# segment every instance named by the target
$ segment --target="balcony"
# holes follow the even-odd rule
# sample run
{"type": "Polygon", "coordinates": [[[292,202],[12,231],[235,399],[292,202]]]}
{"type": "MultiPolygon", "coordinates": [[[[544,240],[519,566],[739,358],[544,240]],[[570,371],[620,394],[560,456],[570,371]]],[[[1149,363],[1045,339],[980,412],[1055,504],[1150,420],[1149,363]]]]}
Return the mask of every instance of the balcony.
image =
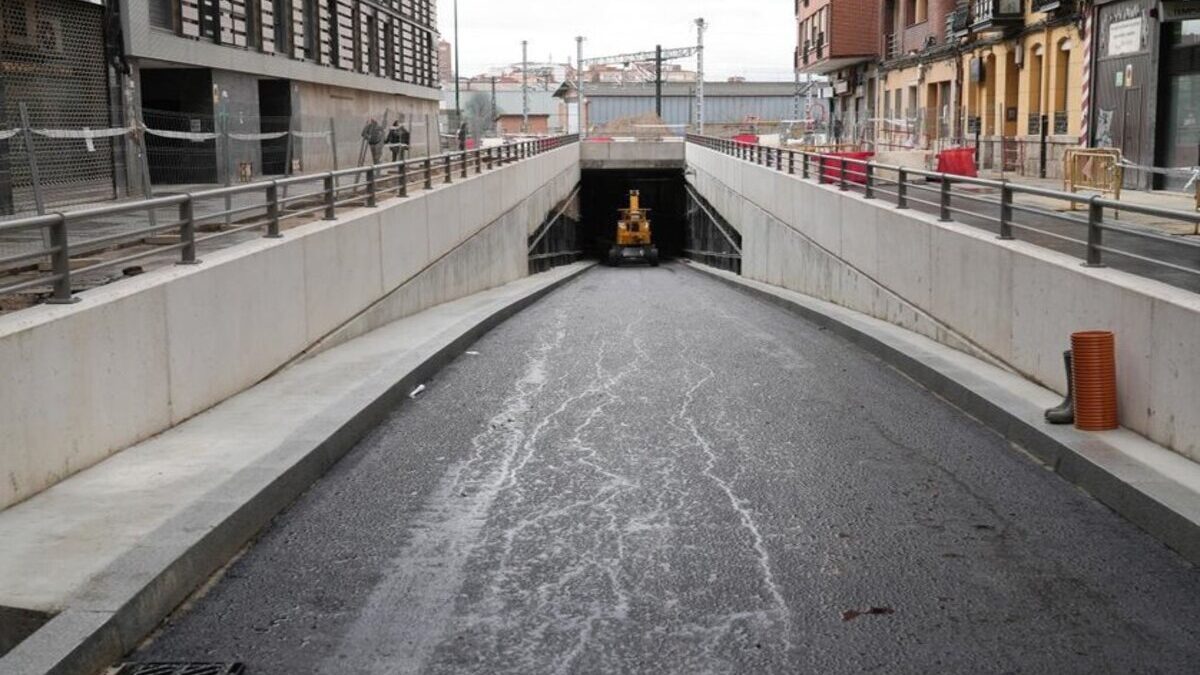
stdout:
{"type": "Polygon", "coordinates": [[[1031,11],[1053,14],[1065,14],[1071,11],[1075,8],[1075,0],[1031,0],[1031,11]]]}
{"type": "Polygon", "coordinates": [[[971,0],[971,13],[970,30],[978,32],[1004,31],[1022,26],[1024,22],[1022,0],[971,0]]]}
{"type": "Polygon", "coordinates": [[[900,35],[897,33],[891,33],[886,36],[886,40],[884,58],[886,60],[898,58],[901,54],[900,43],[901,45],[900,35]]]}
{"type": "Polygon", "coordinates": [[[825,45],[824,34],[819,34],[815,41],[809,40],[805,40],[801,48],[799,62],[801,66],[806,66],[817,62],[825,58],[825,45]]]}
{"type": "Polygon", "coordinates": [[[947,15],[947,31],[946,29],[947,42],[952,42],[958,38],[966,37],[970,31],[970,10],[968,6],[964,5],[957,8],[952,12],[947,15]]]}

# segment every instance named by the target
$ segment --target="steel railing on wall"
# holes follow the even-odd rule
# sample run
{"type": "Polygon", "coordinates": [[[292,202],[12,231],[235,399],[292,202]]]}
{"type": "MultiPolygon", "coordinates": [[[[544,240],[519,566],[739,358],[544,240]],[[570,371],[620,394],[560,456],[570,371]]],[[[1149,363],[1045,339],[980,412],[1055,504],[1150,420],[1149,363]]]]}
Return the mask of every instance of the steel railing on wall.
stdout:
{"type": "Polygon", "coordinates": [[[44,288],[50,289],[45,302],[59,304],[75,302],[71,279],[90,272],[124,266],[167,252],[178,251],[178,264],[199,264],[198,248],[207,242],[250,231],[261,231],[269,238],[281,237],[286,221],[305,218],[337,219],[337,209],[349,206],[375,207],[382,198],[407,198],[410,188],[430,189],[578,142],[578,136],[569,135],[532,140],[481,149],[445,153],[426,157],[271,180],[16,219],[0,223],[0,236],[21,232],[37,232],[42,243],[18,254],[0,257],[0,269],[10,269],[10,283],[0,282],[0,296],[44,288]],[[91,237],[80,243],[73,242],[73,228],[90,221],[145,217],[146,225],[106,236],[91,237]],[[162,235],[177,235],[177,241],[109,259],[77,265],[79,258],[162,235]],[[168,222],[156,222],[149,214],[166,209],[178,214],[168,222]],[[203,227],[231,220],[236,224],[212,233],[201,233],[203,227]],[[219,202],[216,210],[202,211],[200,206],[211,201],[219,202]],[[230,207],[228,197],[239,197],[230,207]]]}
{"type": "Polygon", "coordinates": [[[890,165],[849,157],[750,144],[706,136],[688,135],[690,143],[803,179],[862,194],[866,198],[892,201],[896,209],[916,209],[935,214],[944,222],[955,221],[992,231],[1002,240],[1020,239],[1081,258],[1088,267],[1108,266],[1200,293],[1200,241],[1167,234],[1162,227],[1170,223],[1172,231],[1190,229],[1192,235],[1200,234],[1200,213],[1150,207],[1093,196],[1040,188],[1011,182],[981,179],[890,165]],[[1135,214],[1150,217],[1160,228],[1137,226],[1109,219],[1109,215],[1135,214]]]}

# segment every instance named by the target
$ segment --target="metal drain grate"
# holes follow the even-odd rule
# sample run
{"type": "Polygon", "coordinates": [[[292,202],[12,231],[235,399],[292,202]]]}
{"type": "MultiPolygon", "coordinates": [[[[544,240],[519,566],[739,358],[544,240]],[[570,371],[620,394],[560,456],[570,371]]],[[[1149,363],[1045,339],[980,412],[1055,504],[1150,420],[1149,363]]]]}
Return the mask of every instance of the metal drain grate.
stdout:
{"type": "Polygon", "coordinates": [[[245,669],[243,663],[215,663],[180,662],[176,663],[125,663],[118,668],[113,675],[244,675],[245,669]]]}

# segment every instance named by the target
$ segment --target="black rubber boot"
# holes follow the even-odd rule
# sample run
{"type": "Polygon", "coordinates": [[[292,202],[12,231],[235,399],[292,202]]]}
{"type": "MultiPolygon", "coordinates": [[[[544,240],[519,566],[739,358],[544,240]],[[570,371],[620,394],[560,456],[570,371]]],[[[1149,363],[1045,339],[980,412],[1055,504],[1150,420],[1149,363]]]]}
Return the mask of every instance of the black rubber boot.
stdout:
{"type": "Polygon", "coordinates": [[[1060,405],[1045,412],[1046,420],[1052,424],[1073,424],[1074,418],[1072,352],[1068,350],[1063,353],[1067,377],[1067,393],[1065,399],[1060,405]]]}

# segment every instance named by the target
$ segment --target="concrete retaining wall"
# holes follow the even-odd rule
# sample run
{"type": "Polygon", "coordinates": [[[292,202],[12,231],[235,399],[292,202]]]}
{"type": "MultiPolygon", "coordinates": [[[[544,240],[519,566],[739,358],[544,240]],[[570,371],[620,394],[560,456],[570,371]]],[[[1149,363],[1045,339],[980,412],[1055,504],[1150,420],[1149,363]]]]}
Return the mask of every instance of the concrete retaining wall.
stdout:
{"type": "Polygon", "coordinates": [[[615,142],[585,142],[580,145],[583,169],[618,170],[659,169],[676,169],[684,167],[685,153],[685,143],[672,141],[619,141],[615,142]]]}
{"type": "Polygon", "coordinates": [[[893,323],[1008,368],[1055,390],[1066,391],[1061,355],[1072,332],[1089,329],[1113,330],[1117,336],[1121,424],[1200,462],[1200,378],[1195,377],[1200,351],[1200,296],[1115,270],[1083,268],[1077,259],[1023,242],[997,240],[993,234],[963,225],[937,222],[936,217],[909,210],[899,211],[885,203],[809,182],[688,144],[689,182],[743,234],[743,276],[811,295],[893,323]]]}
{"type": "Polygon", "coordinates": [[[16,503],[132,444],[159,433],[249,387],[316,345],[328,346],[393,319],[524,276],[527,233],[541,223],[554,204],[566,198],[579,179],[579,146],[569,146],[405,200],[387,200],[375,209],[342,210],[338,221],[313,223],[286,231],[284,239],[254,241],[205,255],[202,266],[166,268],[83,293],[83,302],[69,306],[40,306],[0,318],[0,508],[16,503]]]}

